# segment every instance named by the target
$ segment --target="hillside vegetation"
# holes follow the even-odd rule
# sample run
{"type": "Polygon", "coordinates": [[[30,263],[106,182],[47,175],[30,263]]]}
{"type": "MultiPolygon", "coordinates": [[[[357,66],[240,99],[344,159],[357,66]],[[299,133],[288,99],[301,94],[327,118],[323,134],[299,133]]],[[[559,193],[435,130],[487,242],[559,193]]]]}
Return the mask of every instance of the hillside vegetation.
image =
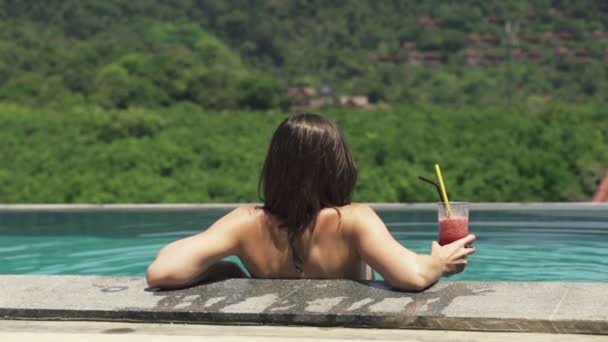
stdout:
{"type": "Polygon", "coordinates": [[[178,102],[191,102],[207,109],[262,109],[287,107],[286,88],[293,85],[332,86],[340,93],[368,95],[372,101],[386,101],[390,103],[427,103],[457,105],[503,105],[540,99],[565,99],[572,102],[605,101],[608,93],[608,5],[602,1],[553,1],[539,0],[517,1],[383,1],[261,0],[185,0],[166,2],[139,0],[0,0],[0,100],[37,105],[54,104],[58,106],[90,103],[112,108],[169,106],[178,102]]]}
{"type": "MultiPolygon", "coordinates": [[[[85,108],[59,112],[4,105],[0,111],[0,153],[2,160],[0,171],[0,203],[87,203],[258,202],[257,187],[258,174],[273,130],[286,115],[278,112],[206,112],[192,106],[179,106],[168,109],[113,111],[85,108]]],[[[382,202],[437,201],[435,190],[416,178],[420,175],[433,177],[435,161],[442,165],[451,199],[475,201],[572,201],[589,200],[608,161],[608,134],[604,112],[591,105],[574,107],[563,106],[539,107],[526,113],[485,110],[454,110],[447,112],[441,108],[400,108],[389,111],[375,112],[334,110],[327,113],[344,131],[352,148],[360,173],[355,199],[359,201],[382,202]]]]}
{"type": "Polygon", "coordinates": [[[608,5],[603,1],[580,0],[476,1],[420,1],[224,0],[180,0],[163,2],[143,0],[0,0],[0,203],[241,202],[257,201],[257,177],[270,136],[292,104],[287,89],[303,86],[333,90],[332,95],[358,95],[378,104],[376,112],[323,107],[320,111],[337,121],[348,137],[360,170],[356,201],[402,202],[435,201],[436,193],[416,177],[422,175],[433,176],[433,163],[442,164],[452,198],[473,201],[588,201],[608,164],[608,5]]]}

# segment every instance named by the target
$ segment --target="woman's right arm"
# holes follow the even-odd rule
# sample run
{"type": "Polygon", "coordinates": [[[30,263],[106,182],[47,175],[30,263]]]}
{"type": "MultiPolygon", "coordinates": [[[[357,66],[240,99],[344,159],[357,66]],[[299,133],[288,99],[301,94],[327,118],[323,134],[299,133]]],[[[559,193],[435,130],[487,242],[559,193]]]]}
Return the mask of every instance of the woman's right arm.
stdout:
{"type": "Polygon", "coordinates": [[[162,248],[153,262],[148,268],[146,277],[149,287],[169,289],[170,288],[183,288],[204,280],[210,280],[229,277],[242,277],[246,276],[239,266],[231,262],[220,260],[231,255],[239,255],[240,241],[244,229],[250,224],[252,213],[251,206],[243,206],[232,211],[217,221],[210,227],[201,233],[173,242],[162,248]]]}
{"type": "Polygon", "coordinates": [[[466,257],[475,252],[474,248],[465,247],[475,241],[475,235],[470,235],[446,246],[441,246],[433,242],[431,255],[418,254],[404,247],[392,237],[386,226],[370,206],[358,204],[351,206],[351,210],[348,216],[349,226],[353,227],[356,244],[363,260],[382,275],[387,282],[396,289],[421,291],[433,284],[442,276],[461,272],[466,265],[467,261],[466,257]]]}

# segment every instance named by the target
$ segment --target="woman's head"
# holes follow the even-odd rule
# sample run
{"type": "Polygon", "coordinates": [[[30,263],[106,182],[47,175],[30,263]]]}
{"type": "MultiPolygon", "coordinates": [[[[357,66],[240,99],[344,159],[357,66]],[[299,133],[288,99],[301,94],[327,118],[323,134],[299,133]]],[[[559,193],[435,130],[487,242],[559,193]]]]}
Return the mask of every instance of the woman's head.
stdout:
{"type": "Polygon", "coordinates": [[[263,167],[260,179],[260,189],[263,196],[264,208],[279,219],[288,230],[296,268],[301,271],[301,259],[294,247],[295,238],[307,227],[313,224],[320,210],[324,208],[342,206],[350,203],[357,176],[356,168],[349,148],[341,132],[334,123],[317,114],[297,114],[289,117],[281,123],[273,135],[263,167]]]}

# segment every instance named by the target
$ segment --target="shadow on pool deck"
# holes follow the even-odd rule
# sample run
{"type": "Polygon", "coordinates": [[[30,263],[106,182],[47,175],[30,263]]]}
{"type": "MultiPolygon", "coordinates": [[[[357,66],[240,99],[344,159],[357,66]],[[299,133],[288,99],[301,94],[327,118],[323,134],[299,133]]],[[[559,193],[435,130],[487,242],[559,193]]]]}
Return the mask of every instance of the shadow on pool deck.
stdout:
{"type": "Polygon", "coordinates": [[[365,314],[370,313],[401,313],[407,315],[417,315],[442,317],[444,310],[457,298],[464,296],[472,296],[492,292],[489,288],[478,287],[472,290],[466,282],[447,283],[440,291],[432,291],[430,287],[426,292],[414,293],[398,292],[390,289],[382,282],[365,282],[345,281],[338,287],[332,286],[335,281],[301,280],[297,281],[287,280],[266,281],[255,281],[247,286],[247,297],[244,302],[237,303],[239,299],[238,288],[230,283],[222,281],[204,284],[177,291],[156,291],[153,295],[163,297],[154,309],[164,311],[177,309],[194,310],[201,308],[223,312],[231,312],[241,308],[245,310],[251,308],[260,313],[287,313],[310,312],[365,314]],[[266,294],[275,283],[282,286],[274,286],[277,292],[272,294],[266,294]],[[357,294],[357,297],[345,297],[344,294],[357,294]],[[292,282],[295,285],[291,289],[287,284],[292,282]],[[401,293],[400,297],[394,296],[401,293]]]}
{"type": "Polygon", "coordinates": [[[608,283],[562,283],[554,282],[536,283],[514,282],[458,282],[442,281],[423,292],[411,293],[392,291],[379,282],[362,283],[348,280],[277,280],[231,279],[173,291],[145,291],[146,286],[144,278],[129,277],[0,275],[0,316],[6,319],[81,320],[97,320],[149,322],[179,322],[192,323],[301,325],[454,330],[608,334],[608,283]]]}

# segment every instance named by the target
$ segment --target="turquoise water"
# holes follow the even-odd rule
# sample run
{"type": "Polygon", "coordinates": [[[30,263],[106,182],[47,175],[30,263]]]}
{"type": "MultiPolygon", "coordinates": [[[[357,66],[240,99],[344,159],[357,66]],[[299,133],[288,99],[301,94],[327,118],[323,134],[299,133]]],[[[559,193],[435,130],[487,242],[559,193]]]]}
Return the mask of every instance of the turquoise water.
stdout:
{"type": "MultiPolygon", "coordinates": [[[[141,211],[65,212],[0,212],[0,274],[47,274],[122,275],[141,276],[160,248],[170,242],[196,233],[226,212],[215,210],[183,211],[141,211]]],[[[470,230],[478,236],[476,244],[478,252],[471,257],[466,272],[450,278],[456,280],[560,281],[608,282],[608,212],[596,210],[564,210],[486,211],[471,211],[470,218],[470,230]]],[[[416,252],[426,253],[430,252],[430,241],[437,236],[436,212],[431,211],[378,211],[397,240],[416,252]]]]}

